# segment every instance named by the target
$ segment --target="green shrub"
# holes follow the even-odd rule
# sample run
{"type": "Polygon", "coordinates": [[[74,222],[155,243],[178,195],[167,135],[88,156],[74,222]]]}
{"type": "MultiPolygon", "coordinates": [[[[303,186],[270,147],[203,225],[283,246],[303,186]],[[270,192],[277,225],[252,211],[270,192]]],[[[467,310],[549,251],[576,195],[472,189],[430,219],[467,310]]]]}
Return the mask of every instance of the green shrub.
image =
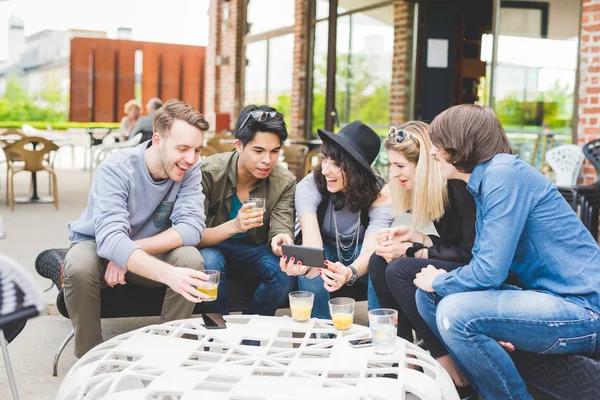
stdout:
{"type": "Polygon", "coordinates": [[[28,121],[0,121],[0,129],[7,129],[12,128],[17,129],[21,129],[24,124],[30,125],[34,128],[42,130],[46,130],[49,124],[53,130],[81,129],[96,128],[107,128],[118,129],[121,125],[118,123],[106,123],[96,122],[92,123],[78,122],[50,122],[28,121]]]}

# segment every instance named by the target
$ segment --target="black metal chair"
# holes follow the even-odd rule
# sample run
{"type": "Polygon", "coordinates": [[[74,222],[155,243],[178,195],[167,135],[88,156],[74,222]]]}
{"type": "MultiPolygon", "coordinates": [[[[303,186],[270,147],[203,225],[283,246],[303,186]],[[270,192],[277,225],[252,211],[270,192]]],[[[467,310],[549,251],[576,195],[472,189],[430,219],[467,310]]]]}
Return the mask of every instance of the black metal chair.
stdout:
{"type": "Polygon", "coordinates": [[[24,269],[15,261],[4,255],[0,254],[0,346],[2,350],[7,375],[14,400],[19,398],[14,375],[11,364],[7,344],[13,341],[23,329],[27,320],[36,316],[45,309],[42,293],[38,290],[33,281],[24,271],[24,269]]]}
{"type": "Polygon", "coordinates": [[[569,187],[557,187],[559,191],[567,201],[571,204],[572,208],[576,211],[582,195],[594,193],[600,193],[600,139],[596,139],[584,145],[582,149],[585,157],[587,158],[596,170],[596,181],[590,185],[580,185],[569,187]]]}
{"type": "Polygon", "coordinates": [[[598,234],[600,211],[600,193],[596,192],[591,193],[583,194],[580,197],[580,203],[579,207],[580,211],[580,218],[582,222],[590,232],[596,241],[598,240],[598,234]]]}

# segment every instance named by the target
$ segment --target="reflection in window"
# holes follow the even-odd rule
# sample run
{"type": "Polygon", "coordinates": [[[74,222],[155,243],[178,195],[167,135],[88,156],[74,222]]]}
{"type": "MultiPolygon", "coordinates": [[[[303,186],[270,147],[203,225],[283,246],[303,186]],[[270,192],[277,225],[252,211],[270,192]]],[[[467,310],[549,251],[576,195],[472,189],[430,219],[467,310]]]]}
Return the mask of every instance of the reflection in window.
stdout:
{"type": "Polygon", "coordinates": [[[260,42],[248,43],[246,46],[246,54],[247,64],[245,68],[244,93],[244,105],[255,104],[266,104],[267,100],[266,96],[267,90],[267,41],[258,41],[260,42]]]}
{"type": "Polygon", "coordinates": [[[328,36],[328,23],[326,20],[315,24],[315,30],[313,68],[312,85],[313,89],[312,110],[312,127],[311,132],[316,133],[317,129],[323,129],[325,125],[326,85],[327,87],[327,58],[328,36]]]}
{"type": "Polygon", "coordinates": [[[285,27],[293,26],[295,21],[295,0],[250,0],[247,7],[247,14],[248,34],[252,35],[254,34],[266,32],[285,27]]]}
{"type": "Polygon", "coordinates": [[[268,82],[268,90],[266,103],[274,107],[285,116],[286,125],[290,126],[291,95],[292,90],[294,38],[293,34],[289,34],[269,39],[268,82]]]}
{"type": "Polygon", "coordinates": [[[380,128],[386,132],[390,118],[389,109],[392,68],[394,31],[393,22],[393,6],[387,6],[338,18],[337,37],[336,108],[340,125],[344,125],[354,120],[359,119],[375,128],[380,128]]]}
{"type": "MultiPolygon", "coordinates": [[[[557,134],[555,144],[569,142],[571,133],[573,118],[575,81],[578,55],[578,35],[579,7],[567,7],[562,4],[567,2],[531,3],[525,8],[502,7],[500,15],[497,64],[494,69],[494,109],[510,137],[513,150],[537,167],[542,167],[540,157],[542,150],[534,151],[536,139],[541,132],[557,134]]],[[[483,60],[490,62],[489,57],[482,55],[483,60]]]]}

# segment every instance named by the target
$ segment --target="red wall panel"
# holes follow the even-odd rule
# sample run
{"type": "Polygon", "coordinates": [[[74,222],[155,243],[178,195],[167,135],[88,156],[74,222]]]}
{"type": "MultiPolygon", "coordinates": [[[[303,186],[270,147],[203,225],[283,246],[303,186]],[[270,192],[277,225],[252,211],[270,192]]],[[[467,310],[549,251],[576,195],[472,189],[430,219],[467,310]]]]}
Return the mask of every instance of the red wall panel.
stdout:
{"type": "Polygon", "coordinates": [[[70,120],[85,122],[119,122],[123,115],[123,107],[126,102],[135,98],[135,52],[140,49],[143,54],[143,67],[141,76],[142,106],[142,113],[145,113],[145,105],[151,97],[161,97],[163,101],[179,97],[201,111],[203,107],[205,48],[198,46],[179,45],[121,40],[86,38],[73,38],[71,42],[71,63],[70,120]]]}

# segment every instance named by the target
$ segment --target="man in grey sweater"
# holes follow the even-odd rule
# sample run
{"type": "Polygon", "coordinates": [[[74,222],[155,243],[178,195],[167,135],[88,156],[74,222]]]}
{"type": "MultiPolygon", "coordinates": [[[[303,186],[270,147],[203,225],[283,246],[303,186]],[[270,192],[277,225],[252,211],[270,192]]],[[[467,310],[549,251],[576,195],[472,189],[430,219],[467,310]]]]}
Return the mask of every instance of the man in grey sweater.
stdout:
{"type": "Polygon", "coordinates": [[[208,277],[203,273],[204,261],[194,246],[202,239],[205,227],[204,196],[202,192],[199,156],[208,124],[199,111],[179,100],[170,100],[154,115],[152,140],[130,149],[125,149],[115,153],[99,166],[95,174],[85,211],[76,221],[69,223],[69,238],[73,244],[65,259],[64,287],[66,304],[75,332],[75,354],[78,358],[103,341],[100,322],[100,292],[103,287],[129,283],[145,286],[168,286],[160,318],[165,321],[190,317],[195,304],[209,297],[196,290],[208,277]]]}

